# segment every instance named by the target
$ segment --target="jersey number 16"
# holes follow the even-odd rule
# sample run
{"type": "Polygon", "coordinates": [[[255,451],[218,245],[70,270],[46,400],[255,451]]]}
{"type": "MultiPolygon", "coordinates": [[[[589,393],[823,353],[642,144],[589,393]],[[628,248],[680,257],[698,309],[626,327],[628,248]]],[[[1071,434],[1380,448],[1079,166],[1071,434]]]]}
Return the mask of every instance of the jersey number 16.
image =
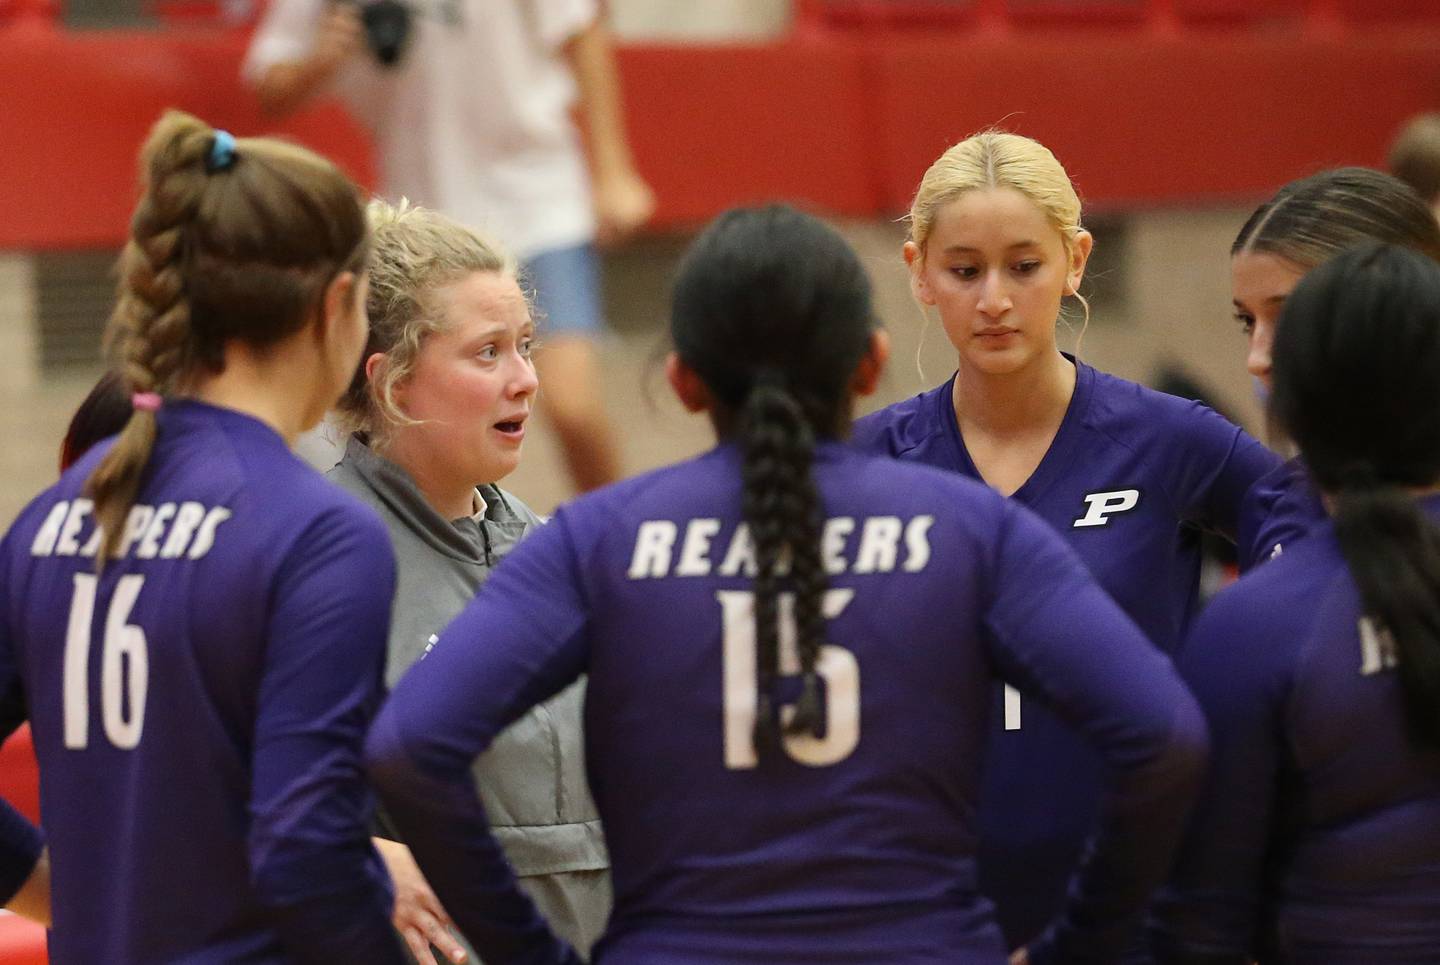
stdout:
{"type": "MultiPolygon", "coordinates": [[[[753,593],[748,591],[717,591],[716,596],[722,609],[724,662],[724,766],[733,770],[754,768],[758,762],[753,742],[757,692],[756,664],[757,656],[753,593]]],[[[824,683],[826,719],[823,739],[809,734],[784,734],[782,746],[791,758],[802,764],[817,767],[836,764],[848,757],[858,744],[860,729],[860,687],[858,662],[849,650],[827,643],[820,648],[815,670],[824,683]]],[[[783,593],[778,598],[779,674],[796,676],[802,671],[798,654],[793,594],[783,593]]],[[[822,601],[822,615],[827,621],[836,618],[853,599],[854,589],[828,589],[822,601]]],[[[795,710],[787,705],[781,709],[782,722],[789,722],[795,710]]]]}
{"type": "MultiPolygon", "coordinates": [[[[121,749],[133,749],[140,742],[148,683],[148,645],[143,629],[127,622],[145,580],[141,575],[125,575],[118,580],[105,620],[101,661],[101,705],[104,730],[111,743],[121,749]]],[[[92,574],[74,574],[74,593],[69,615],[63,663],[63,726],[64,746],[69,749],[85,749],[89,739],[89,659],[98,578],[92,574]]]]}

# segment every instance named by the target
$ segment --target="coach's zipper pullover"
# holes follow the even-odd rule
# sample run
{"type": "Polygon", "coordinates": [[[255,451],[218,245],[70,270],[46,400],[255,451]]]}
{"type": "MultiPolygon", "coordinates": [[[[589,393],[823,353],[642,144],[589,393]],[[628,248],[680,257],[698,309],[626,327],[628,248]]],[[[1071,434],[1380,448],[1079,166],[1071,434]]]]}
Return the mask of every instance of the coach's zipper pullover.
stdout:
{"type": "MultiPolygon", "coordinates": [[[[609,908],[608,864],[602,832],[585,774],[582,722],[584,681],[538,706],[512,724],[476,762],[473,771],[479,794],[509,860],[553,927],[583,950],[589,947],[603,929],[609,908]]],[[[480,518],[445,519],[431,507],[406,471],[352,437],[341,462],[328,472],[330,479],[376,509],[389,530],[397,557],[397,587],[388,646],[386,685],[392,687],[425,652],[519,540],[544,521],[518,498],[491,484],[477,489],[486,506],[480,518]]]]}

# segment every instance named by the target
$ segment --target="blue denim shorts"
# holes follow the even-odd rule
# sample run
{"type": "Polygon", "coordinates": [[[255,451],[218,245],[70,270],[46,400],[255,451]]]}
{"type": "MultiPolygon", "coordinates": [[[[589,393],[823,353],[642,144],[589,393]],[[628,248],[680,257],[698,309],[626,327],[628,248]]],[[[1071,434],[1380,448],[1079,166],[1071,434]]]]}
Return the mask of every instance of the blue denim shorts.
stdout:
{"type": "Polygon", "coordinates": [[[533,257],[522,266],[522,285],[533,294],[537,333],[541,339],[556,335],[598,335],[604,327],[599,258],[593,244],[585,244],[543,252],[533,257]]]}

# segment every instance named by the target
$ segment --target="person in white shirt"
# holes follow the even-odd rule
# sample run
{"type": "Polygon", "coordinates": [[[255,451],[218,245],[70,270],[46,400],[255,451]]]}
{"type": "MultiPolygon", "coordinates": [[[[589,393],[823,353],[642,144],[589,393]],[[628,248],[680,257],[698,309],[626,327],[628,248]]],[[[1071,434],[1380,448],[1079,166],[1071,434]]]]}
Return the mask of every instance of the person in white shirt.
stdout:
{"type": "Polygon", "coordinates": [[[333,91],[374,134],[383,196],[421,204],[501,239],[524,263],[527,282],[534,287],[545,343],[537,359],[548,391],[541,405],[555,425],[572,478],[584,491],[620,477],[617,449],[602,399],[595,337],[603,325],[595,247],[623,239],[648,220],[654,208],[653,193],[635,168],[624,131],[619,84],[610,38],[595,0],[405,0],[408,28],[394,64],[384,64],[367,43],[361,10],[378,1],[273,0],[247,54],[243,72],[269,114],[287,115],[321,92],[333,91]],[[570,107],[579,98],[584,137],[571,120],[570,107]]]}

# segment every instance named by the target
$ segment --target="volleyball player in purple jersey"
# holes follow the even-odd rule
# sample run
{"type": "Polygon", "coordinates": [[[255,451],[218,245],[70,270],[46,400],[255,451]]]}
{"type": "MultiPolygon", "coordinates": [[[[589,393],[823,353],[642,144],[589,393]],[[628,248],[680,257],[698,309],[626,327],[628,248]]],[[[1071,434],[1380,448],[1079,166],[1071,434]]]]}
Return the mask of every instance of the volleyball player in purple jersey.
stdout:
{"type": "Polygon", "coordinates": [[[42,812],[53,867],[51,962],[402,962],[389,921],[389,884],[366,834],[373,803],[360,770],[361,741],[378,698],[394,566],[387,535],[373,514],[306,467],[286,444],[316,423],[346,386],[365,341],[364,266],[370,241],[357,189],[317,155],[279,142],[235,139],[184,114],[170,113],[153,130],[141,156],[146,189],[134,216],[109,335],[135,408],[118,437],[91,450],[21,514],[0,546],[0,731],[29,716],[41,772],[42,812]]]}
{"type": "MultiPolygon", "coordinates": [[[[49,927],[51,921],[50,910],[49,862],[39,830],[30,826],[28,820],[5,801],[0,799],[0,903],[7,909],[49,927]]],[[[107,371],[87,396],[72,418],[61,446],[60,467],[62,472],[96,443],[118,432],[130,415],[131,403],[115,372],[107,371]]],[[[22,763],[32,776],[36,768],[32,752],[27,752],[22,763]]]]}
{"type": "Polygon", "coordinates": [[[1411,249],[1370,244],[1343,254],[1308,274],[1288,297],[1274,341],[1272,407],[1333,509],[1333,516],[1278,558],[1219,595],[1197,621],[1180,662],[1211,723],[1216,754],[1172,881],[1156,903],[1152,935],[1161,962],[1280,962],[1349,965],[1440,961],[1440,527],[1440,272],[1440,266],[1411,249]]]}
{"type": "Polygon", "coordinates": [[[468,780],[469,762],[517,715],[588,671],[586,726],[589,774],[610,847],[616,907],[594,957],[601,963],[1002,963],[1007,949],[974,880],[975,812],[991,685],[1001,675],[1072,722],[1098,749],[1113,773],[1095,848],[1051,928],[1028,950],[1032,961],[1105,961],[1168,859],[1204,749],[1203,730],[1167,659],[1150,645],[1041,520],[983,487],[950,474],[859,453],[843,443],[853,396],[873,390],[887,347],[872,321],[868,281],[853,251],[820,221],[782,207],[727,213],[701,236],[683,263],[674,298],[669,380],[688,409],[709,412],[721,443],[705,455],[578,499],[515,549],[429,654],[400,680],[366,745],[372,777],[430,881],[487,963],[573,961],[514,888],[468,780]]]}
{"type": "MultiPolygon", "coordinates": [[[[1288,294],[1306,273],[1343,250],[1371,241],[1407,246],[1440,261],[1440,226],[1418,194],[1398,179],[1371,169],[1352,167],[1323,172],[1291,183],[1255,210],[1240,231],[1232,247],[1232,283],[1236,318],[1248,338],[1247,369],[1266,393],[1270,389],[1273,344],[1276,323],[1288,294]]],[[[1246,498],[1237,545],[1243,571],[1281,552],[1327,515],[1301,461],[1293,459],[1260,479],[1246,498]]]]}
{"type": "MultiPolygon", "coordinates": [[[[1080,202],[1062,166],[1043,145],[1021,136],[989,130],[951,147],[925,173],[911,209],[911,237],[904,250],[916,298],[935,308],[958,355],[957,373],[942,386],[858,420],[854,443],[870,451],[945,469],[983,482],[1037,513],[1066,539],[1102,587],[1161,650],[1172,653],[1197,605],[1202,528],[1234,537],[1241,498],[1254,481],[1280,462],[1264,447],[1210,409],[1097,371],[1057,349],[1056,324],[1064,297],[1077,296],[1093,239],[1080,225],[1080,202]]],[[[981,813],[980,880],[1012,945],[1030,941],[1062,905],[1069,874],[1092,827],[1100,792],[1098,762],[1077,736],[1052,713],[997,688],[981,813]]]]}

